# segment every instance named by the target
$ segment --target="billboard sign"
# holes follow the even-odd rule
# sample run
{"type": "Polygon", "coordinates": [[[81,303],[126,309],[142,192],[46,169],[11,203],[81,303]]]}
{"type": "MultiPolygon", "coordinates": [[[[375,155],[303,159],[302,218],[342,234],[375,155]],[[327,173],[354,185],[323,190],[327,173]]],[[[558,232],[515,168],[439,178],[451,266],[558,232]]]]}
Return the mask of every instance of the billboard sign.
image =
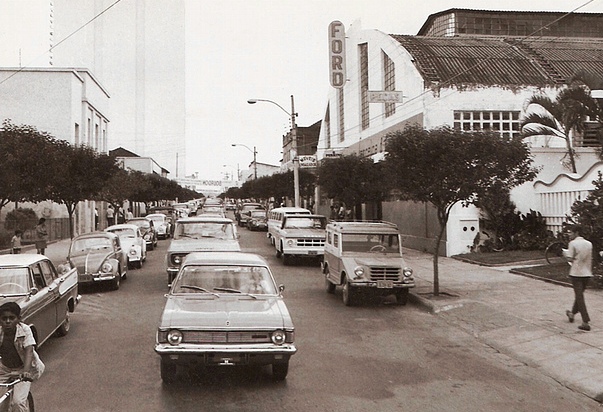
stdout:
{"type": "Polygon", "coordinates": [[[339,21],[334,21],[330,23],[328,31],[329,35],[329,66],[330,74],[329,74],[331,86],[335,88],[343,88],[346,80],[345,67],[345,30],[343,24],[339,21]]]}
{"type": "Polygon", "coordinates": [[[303,155],[298,157],[299,163],[300,168],[313,168],[317,167],[317,159],[315,155],[303,155]]]}

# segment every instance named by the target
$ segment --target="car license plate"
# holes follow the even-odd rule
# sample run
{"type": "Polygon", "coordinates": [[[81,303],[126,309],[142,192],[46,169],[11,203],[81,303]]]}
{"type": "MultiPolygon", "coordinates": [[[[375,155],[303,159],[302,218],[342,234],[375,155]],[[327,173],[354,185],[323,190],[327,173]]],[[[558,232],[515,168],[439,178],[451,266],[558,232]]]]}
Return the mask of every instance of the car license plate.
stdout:
{"type": "Polygon", "coordinates": [[[308,255],[316,255],[317,253],[317,251],[308,251],[308,255]]]}
{"type": "Polygon", "coordinates": [[[210,364],[225,365],[238,365],[246,363],[246,359],[245,355],[237,354],[221,354],[217,353],[207,357],[210,364]]]}
{"type": "Polygon", "coordinates": [[[378,280],[377,283],[377,288],[393,288],[393,281],[389,280],[378,280]]]}

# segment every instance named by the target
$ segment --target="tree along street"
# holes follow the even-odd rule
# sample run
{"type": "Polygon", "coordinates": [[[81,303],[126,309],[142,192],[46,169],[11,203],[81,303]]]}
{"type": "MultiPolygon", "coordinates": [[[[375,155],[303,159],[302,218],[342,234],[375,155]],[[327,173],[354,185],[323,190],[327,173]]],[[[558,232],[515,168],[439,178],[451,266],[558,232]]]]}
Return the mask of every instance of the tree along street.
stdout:
{"type": "Polygon", "coordinates": [[[250,232],[243,227],[240,231],[242,250],[260,254],[267,258],[278,283],[285,284],[285,299],[295,323],[298,353],[292,357],[286,382],[272,382],[269,368],[228,368],[198,370],[187,379],[170,386],[162,385],[159,373],[159,357],[154,351],[155,332],[163,306],[166,292],[165,253],[169,240],[160,241],[158,249],[149,252],[148,259],[142,269],[130,270],[118,292],[99,287],[83,290],[81,302],[72,317],[71,331],[66,337],[50,339],[39,351],[47,367],[45,374],[32,388],[38,410],[47,411],[260,411],[282,409],[294,411],[384,411],[407,410],[436,411],[509,411],[599,410],[597,403],[560,385],[531,368],[498,353],[457,328],[413,305],[399,306],[373,301],[357,307],[344,307],[339,289],[334,295],[326,293],[318,264],[302,261],[286,267],[277,258],[263,232],[250,232]]]}

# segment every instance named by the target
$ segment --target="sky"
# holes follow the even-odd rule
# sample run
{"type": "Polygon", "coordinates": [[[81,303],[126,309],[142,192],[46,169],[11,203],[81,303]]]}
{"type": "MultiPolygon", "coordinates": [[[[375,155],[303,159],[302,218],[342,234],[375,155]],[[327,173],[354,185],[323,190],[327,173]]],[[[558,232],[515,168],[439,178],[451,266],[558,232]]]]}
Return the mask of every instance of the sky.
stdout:
{"type": "Polygon", "coordinates": [[[290,128],[291,96],[293,97],[298,126],[310,126],[324,117],[329,89],[327,27],[333,21],[340,20],[346,29],[354,22],[364,29],[376,29],[386,33],[415,35],[429,15],[451,8],[463,8],[495,10],[603,12],[603,0],[495,0],[257,0],[186,0],[186,32],[187,144],[186,175],[198,172],[200,178],[219,179],[240,169],[248,169],[256,147],[258,162],[279,165],[281,157],[282,137],[290,128]],[[277,103],[261,102],[251,105],[246,102],[250,99],[265,99],[277,103]]]}

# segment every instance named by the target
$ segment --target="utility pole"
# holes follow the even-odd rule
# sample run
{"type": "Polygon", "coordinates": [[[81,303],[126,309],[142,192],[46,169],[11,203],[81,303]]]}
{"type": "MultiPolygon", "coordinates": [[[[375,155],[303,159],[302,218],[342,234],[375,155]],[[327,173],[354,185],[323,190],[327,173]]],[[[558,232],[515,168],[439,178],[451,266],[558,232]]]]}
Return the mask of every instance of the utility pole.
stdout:
{"type": "Polygon", "coordinates": [[[294,102],[294,97],[295,96],[291,95],[291,123],[292,128],[291,132],[292,140],[292,147],[291,154],[293,157],[294,190],[294,195],[295,207],[300,207],[300,201],[299,178],[299,159],[297,151],[297,139],[296,122],[295,118],[297,114],[295,113],[294,102]]]}

